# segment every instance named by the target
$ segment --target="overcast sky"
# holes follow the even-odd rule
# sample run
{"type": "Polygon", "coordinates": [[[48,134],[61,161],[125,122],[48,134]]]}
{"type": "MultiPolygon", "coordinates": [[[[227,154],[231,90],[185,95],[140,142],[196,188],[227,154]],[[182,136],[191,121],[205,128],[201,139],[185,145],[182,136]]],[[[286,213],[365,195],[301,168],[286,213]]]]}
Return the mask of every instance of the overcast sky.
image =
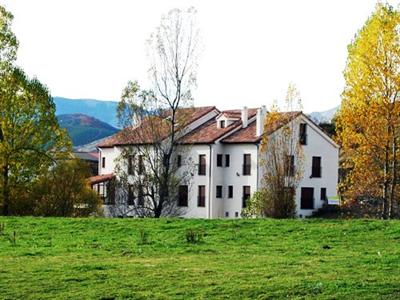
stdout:
{"type": "MultiPolygon", "coordinates": [[[[240,1],[146,0],[0,0],[1,4],[14,14],[13,29],[20,42],[18,63],[30,75],[35,75],[50,88],[52,95],[73,98],[92,98],[106,100],[119,100],[121,92],[127,81],[137,79],[145,88],[148,83],[145,41],[158,24],[162,15],[172,8],[196,7],[204,48],[199,64],[198,87],[194,94],[196,106],[215,105],[222,109],[269,105],[275,100],[283,99],[289,82],[294,82],[300,91],[305,112],[327,110],[339,104],[344,83],[342,74],[347,59],[347,46],[372,12],[376,2],[372,0],[312,1],[286,0],[266,1],[246,0],[240,1]]],[[[397,6],[399,1],[388,1],[397,6]]]]}

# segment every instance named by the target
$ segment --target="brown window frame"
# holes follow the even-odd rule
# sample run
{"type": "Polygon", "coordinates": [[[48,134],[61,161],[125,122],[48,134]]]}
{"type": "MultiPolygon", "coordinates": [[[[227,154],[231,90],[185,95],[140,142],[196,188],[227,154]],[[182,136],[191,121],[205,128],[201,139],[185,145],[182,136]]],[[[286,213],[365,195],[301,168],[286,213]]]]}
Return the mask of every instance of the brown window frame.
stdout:
{"type": "Polygon", "coordinates": [[[145,198],[144,197],[143,186],[141,185],[139,185],[138,188],[137,205],[140,206],[144,206],[144,202],[145,198]]]}
{"type": "Polygon", "coordinates": [[[312,164],[311,177],[314,178],[321,178],[322,176],[322,157],[318,156],[313,156],[312,159],[312,164]]]}
{"type": "Polygon", "coordinates": [[[188,185],[179,185],[178,190],[178,199],[177,206],[180,207],[188,207],[188,185]]]}
{"type": "Polygon", "coordinates": [[[247,154],[243,154],[243,166],[242,175],[248,176],[251,175],[251,154],[245,153],[247,154]]]}
{"type": "Polygon", "coordinates": [[[230,167],[230,154],[225,154],[225,167],[230,167]]]}
{"type": "Polygon", "coordinates": [[[138,155],[138,175],[143,175],[145,171],[144,162],[144,155],[138,155]]]}
{"type": "Polygon", "coordinates": [[[182,157],[183,156],[179,155],[177,157],[177,166],[178,168],[182,166],[182,157]]]}
{"type": "Polygon", "coordinates": [[[328,200],[327,197],[327,189],[324,187],[320,189],[320,200],[326,201],[328,200]]]}
{"type": "Polygon", "coordinates": [[[228,188],[228,198],[233,198],[233,185],[229,185],[228,188]]]}
{"type": "Polygon", "coordinates": [[[207,167],[206,160],[206,155],[204,154],[200,154],[199,156],[198,171],[198,175],[206,175],[206,165],[207,167]]]}
{"type": "Polygon", "coordinates": [[[307,145],[307,124],[305,123],[300,123],[299,128],[299,143],[302,145],[307,145]]]}
{"type": "Polygon", "coordinates": [[[216,163],[217,167],[223,167],[223,154],[217,154],[217,156],[216,163]]]}
{"type": "Polygon", "coordinates": [[[134,205],[135,196],[134,191],[134,186],[132,185],[128,185],[128,194],[127,205],[134,205]]]}
{"type": "Polygon", "coordinates": [[[217,185],[216,188],[216,198],[223,198],[223,186],[221,185],[217,185]]]}
{"type": "Polygon", "coordinates": [[[128,175],[134,175],[134,161],[135,157],[136,156],[132,155],[128,157],[128,175]]]}
{"type": "Polygon", "coordinates": [[[245,185],[247,186],[243,186],[242,201],[242,207],[245,208],[246,206],[246,201],[251,198],[251,186],[245,185]],[[248,194],[247,192],[248,189],[248,194]]]}
{"type": "Polygon", "coordinates": [[[197,206],[200,207],[205,207],[205,193],[206,195],[205,189],[205,185],[199,185],[198,188],[198,199],[197,206]]]}

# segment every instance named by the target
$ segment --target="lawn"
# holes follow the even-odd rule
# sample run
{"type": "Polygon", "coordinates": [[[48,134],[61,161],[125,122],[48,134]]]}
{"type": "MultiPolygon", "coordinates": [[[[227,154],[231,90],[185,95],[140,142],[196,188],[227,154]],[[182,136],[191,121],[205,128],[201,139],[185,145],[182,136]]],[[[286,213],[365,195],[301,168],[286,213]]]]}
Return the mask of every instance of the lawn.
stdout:
{"type": "Polygon", "coordinates": [[[181,299],[273,299],[277,298],[370,299],[400,299],[400,221],[360,220],[239,220],[121,219],[10,218],[0,217],[0,224],[4,224],[0,237],[0,299],[181,299]]]}

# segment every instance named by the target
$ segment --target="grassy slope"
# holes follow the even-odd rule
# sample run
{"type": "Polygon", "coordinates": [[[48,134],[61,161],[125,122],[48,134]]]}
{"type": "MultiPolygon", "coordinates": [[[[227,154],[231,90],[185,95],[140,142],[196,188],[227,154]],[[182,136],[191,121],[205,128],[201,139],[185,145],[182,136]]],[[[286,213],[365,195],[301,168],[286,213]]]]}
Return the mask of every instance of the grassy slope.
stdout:
{"type": "Polygon", "coordinates": [[[393,221],[261,220],[178,220],[108,219],[0,218],[0,223],[5,223],[5,233],[0,238],[0,298],[67,299],[94,299],[133,298],[137,299],[200,298],[204,299],[273,298],[364,298],[400,298],[400,222],[393,221]],[[204,233],[203,242],[196,244],[187,244],[184,234],[189,227],[204,233]],[[149,244],[140,244],[140,231],[148,232],[149,244]],[[16,245],[12,245],[7,237],[16,230],[16,245]]]}

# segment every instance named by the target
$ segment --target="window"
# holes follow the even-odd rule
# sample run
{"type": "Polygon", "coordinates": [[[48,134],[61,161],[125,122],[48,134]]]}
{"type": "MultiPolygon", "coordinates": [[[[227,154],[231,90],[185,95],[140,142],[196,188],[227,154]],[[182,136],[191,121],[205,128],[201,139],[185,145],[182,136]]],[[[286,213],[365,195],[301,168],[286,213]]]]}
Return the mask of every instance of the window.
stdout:
{"type": "Polygon", "coordinates": [[[229,216],[229,212],[225,212],[225,217],[228,218],[229,216]]]}
{"type": "Polygon", "coordinates": [[[217,185],[216,188],[216,198],[222,198],[222,187],[221,185],[217,185]]]}
{"type": "Polygon", "coordinates": [[[139,155],[138,158],[138,174],[141,175],[144,173],[144,164],[143,155],[139,155]]]}
{"type": "Polygon", "coordinates": [[[188,205],[188,186],[186,185],[180,185],[178,189],[178,206],[183,207],[187,207],[188,205]]]}
{"type": "Polygon", "coordinates": [[[182,166],[182,157],[183,156],[179,155],[177,157],[177,166],[178,168],[182,166]]]}
{"type": "Polygon", "coordinates": [[[220,123],[220,128],[225,128],[225,120],[221,120],[220,123]]]}
{"type": "Polygon", "coordinates": [[[129,185],[128,188],[128,205],[134,205],[134,187],[133,185],[129,185]]]}
{"type": "Polygon", "coordinates": [[[104,203],[104,204],[108,204],[106,203],[107,201],[107,191],[106,184],[105,182],[101,182],[97,184],[97,192],[102,199],[104,203]]]}
{"type": "Polygon", "coordinates": [[[239,217],[239,213],[237,212],[235,212],[235,217],[238,218],[239,217]]]}
{"type": "Polygon", "coordinates": [[[251,154],[244,154],[243,159],[243,175],[251,175],[251,154]]]}
{"type": "Polygon", "coordinates": [[[312,160],[312,173],[311,177],[321,178],[321,157],[314,157],[313,155],[312,160]]]}
{"type": "Polygon", "coordinates": [[[231,155],[227,154],[225,156],[225,167],[229,167],[230,165],[230,156],[231,155]]]}
{"type": "Polygon", "coordinates": [[[246,206],[246,202],[250,197],[250,186],[243,186],[243,192],[242,203],[242,207],[245,208],[246,206]]]}
{"type": "Polygon", "coordinates": [[[307,187],[305,188],[301,188],[301,203],[300,208],[303,209],[313,209],[314,207],[314,189],[312,188],[307,187]]]}
{"type": "Polygon", "coordinates": [[[206,155],[202,154],[203,155],[199,155],[199,164],[198,175],[206,175],[206,155]]]}
{"type": "Polygon", "coordinates": [[[221,154],[217,154],[217,167],[222,167],[223,155],[221,154]]]}
{"type": "Polygon", "coordinates": [[[299,129],[299,141],[301,145],[307,145],[307,124],[303,123],[301,123],[299,129]]]}
{"type": "Polygon", "coordinates": [[[137,204],[138,206],[142,206],[144,205],[144,201],[143,188],[141,185],[139,185],[138,190],[138,195],[137,204]]]}
{"type": "Polygon", "coordinates": [[[320,199],[324,201],[328,201],[327,200],[326,188],[321,188],[320,195],[320,199]]]}
{"type": "Polygon", "coordinates": [[[102,168],[105,168],[106,162],[106,158],[104,157],[102,157],[102,168]]]}
{"type": "Polygon", "coordinates": [[[286,156],[285,167],[285,176],[294,176],[294,155],[288,155],[286,156]]]}
{"type": "Polygon", "coordinates": [[[231,185],[229,186],[228,187],[228,198],[233,198],[233,186],[231,185]]]}
{"type": "Polygon", "coordinates": [[[199,185],[198,188],[198,207],[205,207],[205,186],[203,185],[199,185]]]}
{"type": "Polygon", "coordinates": [[[134,167],[133,169],[134,163],[134,156],[132,155],[133,156],[129,156],[128,159],[128,175],[133,175],[134,173],[134,167]]]}

